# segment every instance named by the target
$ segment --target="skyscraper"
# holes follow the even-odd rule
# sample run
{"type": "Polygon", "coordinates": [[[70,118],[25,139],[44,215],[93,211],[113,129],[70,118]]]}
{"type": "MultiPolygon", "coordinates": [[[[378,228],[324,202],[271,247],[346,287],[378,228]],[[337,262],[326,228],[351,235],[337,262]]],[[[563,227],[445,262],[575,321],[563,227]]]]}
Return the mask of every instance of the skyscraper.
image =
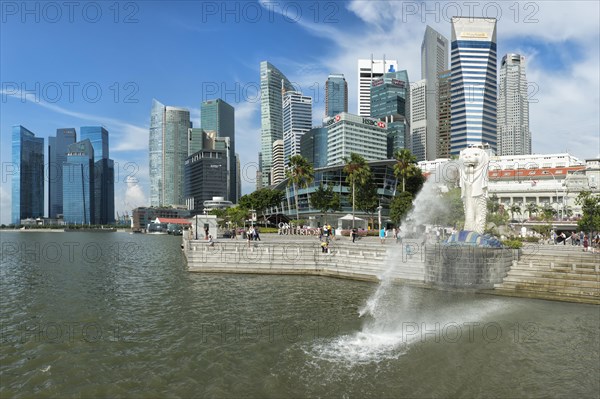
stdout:
{"type": "Polygon", "coordinates": [[[283,95],[283,138],[284,162],[286,165],[290,157],[295,155],[300,154],[300,139],[312,126],[312,98],[296,91],[286,91],[283,95]]]}
{"type": "Polygon", "coordinates": [[[325,112],[326,116],[330,117],[343,112],[348,112],[348,86],[343,74],[330,74],[325,85],[325,112]]]}
{"type": "Polygon", "coordinates": [[[410,104],[410,88],[407,71],[402,69],[402,71],[388,72],[373,81],[371,89],[371,112],[372,116],[386,122],[387,126],[387,157],[391,158],[396,150],[404,148],[410,148],[410,104]]]}
{"type": "Polygon", "coordinates": [[[151,112],[149,140],[150,206],[179,205],[184,204],[184,164],[187,157],[188,147],[188,130],[191,126],[190,121],[190,114],[188,110],[164,105],[154,99],[151,112]]]}
{"type": "Polygon", "coordinates": [[[261,93],[261,154],[259,165],[260,177],[260,181],[257,181],[257,188],[269,186],[270,182],[270,174],[272,162],[272,147],[275,140],[283,139],[282,92],[293,90],[293,86],[281,71],[267,61],[263,61],[260,65],[261,93]]]}
{"type": "Polygon", "coordinates": [[[450,145],[451,123],[451,98],[450,83],[451,71],[447,70],[438,74],[438,99],[437,104],[438,116],[437,141],[437,158],[450,158],[450,145]]]}
{"type": "Polygon", "coordinates": [[[215,131],[203,132],[203,146],[201,150],[194,153],[187,157],[185,161],[184,172],[184,194],[185,202],[189,210],[194,214],[198,214],[204,209],[203,205],[204,201],[210,200],[214,197],[221,197],[225,198],[229,195],[230,181],[231,174],[229,170],[230,142],[230,137],[217,137],[215,131]]]}
{"type": "Polygon", "coordinates": [[[388,60],[358,59],[358,114],[367,117],[372,116],[371,111],[371,102],[370,98],[371,94],[371,83],[373,79],[381,77],[386,72],[394,71],[397,68],[398,64],[396,60],[388,60]]]}
{"type": "Polygon", "coordinates": [[[55,137],[50,136],[48,140],[48,214],[49,218],[56,218],[63,213],[63,163],[66,162],[69,144],[70,145],[76,142],[76,130],[72,128],[57,129],[55,137]]]}
{"type": "Polygon", "coordinates": [[[452,27],[451,104],[451,154],[458,155],[461,150],[472,144],[488,144],[494,152],[497,143],[496,110],[497,93],[496,84],[497,65],[496,52],[496,18],[452,17],[452,27]]]}
{"type": "Polygon", "coordinates": [[[273,142],[273,157],[271,171],[271,184],[277,184],[285,179],[285,167],[286,165],[284,155],[284,140],[277,140],[273,142]]]}
{"type": "Polygon", "coordinates": [[[426,160],[427,149],[429,142],[428,132],[427,105],[427,91],[428,85],[426,79],[421,80],[413,83],[410,90],[410,126],[411,150],[417,161],[422,161],[426,160]]]}
{"type": "Polygon", "coordinates": [[[524,155],[531,154],[531,134],[529,128],[529,117],[528,86],[526,77],[525,58],[518,54],[506,54],[502,60],[499,75],[498,114],[498,155],[524,155]]]}
{"type": "Polygon", "coordinates": [[[324,127],[315,127],[302,136],[300,145],[301,149],[301,155],[305,158],[312,164],[314,168],[319,168],[327,166],[327,151],[328,129],[324,127]]]}
{"type": "Polygon", "coordinates": [[[93,145],[89,139],[85,139],[68,146],[67,160],[63,165],[63,216],[65,223],[72,224],[96,224],[95,213],[96,206],[95,183],[94,161],[95,155],[93,145]]]}
{"type": "Polygon", "coordinates": [[[95,171],[94,188],[94,220],[96,224],[110,224],[114,222],[114,161],[109,158],[109,133],[103,126],[85,126],[80,128],[80,141],[88,139],[93,147],[94,151],[94,167],[95,171]]]}
{"type": "Polygon", "coordinates": [[[20,224],[20,219],[43,217],[44,211],[44,139],[35,137],[35,134],[22,126],[18,125],[12,127],[12,159],[14,170],[12,177],[12,224],[20,224]]]}
{"type": "Polygon", "coordinates": [[[237,189],[237,173],[235,153],[235,108],[220,98],[219,99],[204,101],[201,105],[201,127],[204,132],[215,131],[218,137],[228,137],[230,141],[228,159],[230,163],[228,169],[231,174],[230,179],[229,195],[226,199],[236,204],[238,198],[237,189]]]}
{"type": "Polygon", "coordinates": [[[427,25],[421,47],[421,79],[425,80],[426,103],[425,130],[425,159],[430,160],[438,158],[437,149],[438,113],[437,109],[438,91],[437,78],[439,73],[448,69],[448,39],[427,25]]]}

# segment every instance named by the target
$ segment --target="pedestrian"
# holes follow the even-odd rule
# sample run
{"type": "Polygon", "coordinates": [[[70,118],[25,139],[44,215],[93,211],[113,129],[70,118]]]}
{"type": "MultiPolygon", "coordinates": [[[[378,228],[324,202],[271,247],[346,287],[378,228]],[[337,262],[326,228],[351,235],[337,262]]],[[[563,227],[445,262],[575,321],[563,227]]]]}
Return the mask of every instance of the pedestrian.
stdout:
{"type": "Polygon", "coordinates": [[[352,228],[351,233],[352,238],[352,242],[354,243],[358,234],[356,228],[352,228]]]}
{"type": "Polygon", "coordinates": [[[438,242],[440,242],[440,238],[441,234],[440,233],[440,229],[436,229],[436,242],[440,243],[438,242]]]}
{"type": "Polygon", "coordinates": [[[210,247],[214,247],[214,242],[212,238],[212,235],[208,235],[208,244],[210,247]]]}
{"type": "Polygon", "coordinates": [[[560,237],[563,243],[563,245],[566,245],[566,236],[564,232],[563,231],[560,235],[560,237]]]}
{"type": "Polygon", "coordinates": [[[384,244],[385,240],[385,228],[381,227],[383,228],[380,228],[379,236],[380,238],[381,244],[384,244]]]}
{"type": "Polygon", "coordinates": [[[208,240],[209,232],[209,227],[207,226],[204,227],[205,235],[205,240],[208,240]]]}
{"type": "Polygon", "coordinates": [[[583,241],[583,251],[585,252],[589,251],[588,250],[589,245],[588,236],[584,236],[583,241]]]}
{"type": "Polygon", "coordinates": [[[325,240],[323,241],[321,241],[322,254],[323,253],[327,253],[328,245],[327,241],[325,240]]]}
{"type": "Polygon", "coordinates": [[[256,227],[254,231],[254,240],[256,240],[261,241],[260,236],[260,232],[258,227],[256,227]]]}
{"type": "Polygon", "coordinates": [[[571,238],[571,244],[574,245],[578,245],[578,236],[575,231],[572,231],[570,238],[571,238]]]}

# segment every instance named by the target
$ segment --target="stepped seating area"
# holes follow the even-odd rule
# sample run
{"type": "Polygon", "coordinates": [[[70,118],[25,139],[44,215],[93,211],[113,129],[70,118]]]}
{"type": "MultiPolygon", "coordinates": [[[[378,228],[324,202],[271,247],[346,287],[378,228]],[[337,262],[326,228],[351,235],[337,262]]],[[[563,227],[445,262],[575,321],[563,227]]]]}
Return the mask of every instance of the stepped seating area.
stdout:
{"type": "Polygon", "coordinates": [[[496,284],[494,290],[488,292],[493,294],[544,299],[568,301],[581,303],[600,304],[600,253],[583,252],[582,247],[557,245],[540,247],[528,254],[526,250],[518,262],[514,262],[508,274],[501,284],[496,284]]]}
{"type": "Polygon", "coordinates": [[[421,285],[424,280],[423,256],[419,254],[408,256],[402,254],[400,246],[394,248],[393,244],[380,245],[357,243],[341,240],[332,242],[328,253],[323,253],[317,240],[285,241],[278,238],[277,242],[251,242],[249,246],[245,241],[230,241],[218,242],[212,247],[201,241],[184,241],[186,248],[185,252],[188,262],[188,270],[192,272],[268,273],[277,274],[307,274],[350,278],[369,281],[376,281],[393,265],[389,262],[396,262],[391,277],[399,281],[421,285]]]}
{"type": "MultiPolygon", "coordinates": [[[[270,274],[299,274],[327,276],[377,282],[387,272],[395,281],[418,286],[429,286],[425,281],[425,250],[410,255],[406,253],[404,247],[391,242],[382,245],[375,241],[353,243],[345,238],[331,242],[329,253],[323,253],[317,239],[299,239],[277,236],[264,241],[252,242],[229,240],[215,242],[215,246],[210,246],[204,241],[182,240],[189,272],[212,272],[270,274]]],[[[524,249],[519,261],[514,261],[502,283],[494,285],[494,289],[478,291],[489,294],[577,302],[581,303],[600,304],[600,253],[583,252],[582,247],[557,245],[528,247],[524,249]]]]}

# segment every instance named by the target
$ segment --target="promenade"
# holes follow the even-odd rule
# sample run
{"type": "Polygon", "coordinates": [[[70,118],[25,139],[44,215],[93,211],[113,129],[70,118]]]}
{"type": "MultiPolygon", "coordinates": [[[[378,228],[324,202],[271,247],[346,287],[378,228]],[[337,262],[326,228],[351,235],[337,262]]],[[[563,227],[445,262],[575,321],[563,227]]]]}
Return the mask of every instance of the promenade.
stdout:
{"type": "MultiPolygon", "coordinates": [[[[241,239],[219,239],[210,247],[205,240],[188,240],[187,234],[183,236],[183,248],[190,272],[266,274],[315,275],[379,282],[384,274],[395,282],[429,288],[434,288],[425,282],[425,249],[420,241],[405,239],[401,245],[388,237],[383,245],[378,237],[364,237],[353,243],[349,237],[338,237],[330,242],[329,251],[323,254],[319,239],[314,236],[263,234],[260,241],[248,241],[241,239]]],[[[550,245],[526,244],[514,260],[510,269],[501,284],[496,284],[493,289],[479,291],[488,294],[600,304],[600,253],[583,252],[582,247],[563,245],[550,245]]],[[[444,246],[428,243],[441,251],[445,251],[444,246]]]]}

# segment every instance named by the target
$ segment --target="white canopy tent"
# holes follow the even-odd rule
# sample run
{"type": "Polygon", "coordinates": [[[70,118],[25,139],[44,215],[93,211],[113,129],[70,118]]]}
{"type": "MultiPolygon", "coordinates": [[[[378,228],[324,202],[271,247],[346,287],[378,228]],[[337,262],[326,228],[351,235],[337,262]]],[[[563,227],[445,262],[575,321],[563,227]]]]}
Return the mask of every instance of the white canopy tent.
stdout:
{"type": "MultiPolygon", "coordinates": [[[[340,230],[347,229],[351,229],[352,227],[352,222],[353,218],[352,214],[348,214],[340,218],[338,218],[338,229],[340,230]]],[[[367,221],[363,219],[356,216],[354,216],[354,226],[357,228],[367,229],[367,221]]]]}

